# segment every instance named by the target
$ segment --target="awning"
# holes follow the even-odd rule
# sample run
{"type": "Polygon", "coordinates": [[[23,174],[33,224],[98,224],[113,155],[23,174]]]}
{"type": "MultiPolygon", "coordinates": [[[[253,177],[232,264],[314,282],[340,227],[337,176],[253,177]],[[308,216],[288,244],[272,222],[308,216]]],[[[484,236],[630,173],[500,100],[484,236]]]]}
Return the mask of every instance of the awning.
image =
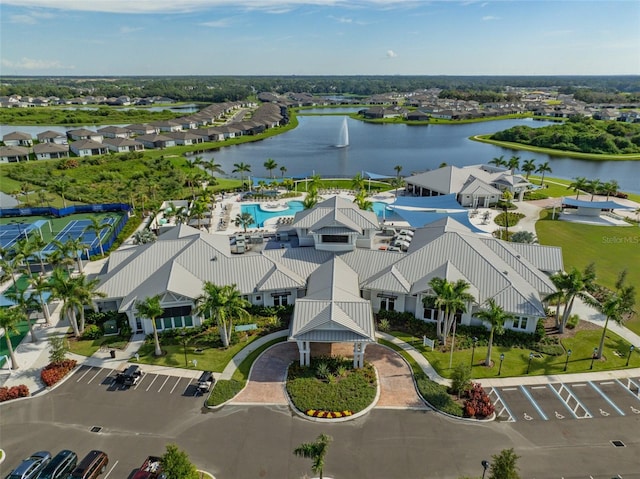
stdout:
{"type": "Polygon", "coordinates": [[[445,195],[426,197],[400,196],[388,207],[400,213],[400,210],[404,210],[440,212],[466,212],[466,210],[460,205],[456,199],[456,194],[445,195]]]}
{"type": "Polygon", "coordinates": [[[626,206],[615,202],[610,200],[608,201],[592,201],[578,200],[573,198],[565,197],[562,200],[562,204],[568,206],[585,208],[592,209],[635,209],[631,206],[626,206]]]}
{"type": "Polygon", "coordinates": [[[366,178],[375,180],[382,179],[386,179],[393,178],[396,176],[394,175],[384,175],[365,171],[364,174],[366,178]]]}
{"type": "Polygon", "coordinates": [[[412,226],[410,227],[419,228],[444,218],[451,217],[466,227],[472,232],[477,233],[485,233],[487,232],[478,228],[470,222],[467,211],[447,213],[445,212],[433,212],[397,209],[394,211],[412,226]]]}

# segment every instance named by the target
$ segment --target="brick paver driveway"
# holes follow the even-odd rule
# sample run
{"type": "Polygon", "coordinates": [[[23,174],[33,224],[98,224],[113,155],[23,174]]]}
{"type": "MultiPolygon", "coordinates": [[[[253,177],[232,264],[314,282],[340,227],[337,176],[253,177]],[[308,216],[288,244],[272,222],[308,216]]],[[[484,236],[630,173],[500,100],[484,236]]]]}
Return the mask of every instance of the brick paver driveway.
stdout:
{"type": "MultiPolygon", "coordinates": [[[[253,366],[248,385],[232,402],[236,404],[242,403],[277,404],[287,404],[284,386],[286,370],[290,363],[299,359],[297,347],[294,343],[282,343],[272,347],[260,356],[253,366]]],[[[427,408],[417,394],[409,367],[396,352],[377,344],[367,345],[365,359],[373,364],[378,372],[381,390],[377,407],[418,408],[427,408]]]]}

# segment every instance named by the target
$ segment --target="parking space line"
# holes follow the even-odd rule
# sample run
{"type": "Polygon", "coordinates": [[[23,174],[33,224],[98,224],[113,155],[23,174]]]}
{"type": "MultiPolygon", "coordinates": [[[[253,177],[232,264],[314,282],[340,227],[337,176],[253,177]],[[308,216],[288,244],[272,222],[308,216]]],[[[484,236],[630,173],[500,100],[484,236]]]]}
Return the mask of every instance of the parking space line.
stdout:
{"type": "Polygon", "coordinates": [[[93,377],[89,380],[87,384],[90,384],[96,377],[102,373],[102,370],[99,369],[93,377]]]}
{"type": "Polygon", "coordinates": [[[548,420],[548,418],[532,396],[529,392],[524,386],[520,386],[520,388],[524,394],[536,410],[538,413],[543,419],[544,420],[548,420]]]}
{"type": "Polygon", "coordinates": [[[512,412],[507,405],[503,400],[496,388],[492,388],[489,393],[489,397],[495,394],[496,398],[493,402],[494,406],[497,410],[497,406],[501,406],[503,408],[497,413],[497,417],[501,417],[503,412],[507,412],[508,416],[507,422],[515,422],[516,420],[512,412]]]}
{"type": "Polygon", "coordinates": [[[145,391],[149,391],[149,390],[155,381],[155,380],[160,376],[156,375],[155,376],[149,385],[146,389],[145,391]]]}
{"type": "Polygon", "coordinates": [[[90,371],[94,369],[94,367],[90,367],[87,371],[78,378],[77,382],[80,382],[90,371]]]}
{"type": "Polygon", "coordinates": [[[137,382],[136,386],[132,389],[136,390],[142,383],[144,379],[144,378],[148,375],[144,374],[139,378],[138,384],[137,382]]]}
{"type": "Polygon", "coordinates": [[[182,378],[179,377],[175,384],[173,388],[171,389],[170,394],[172,394],[175,389],[180,381],[181,381],[182,378]]]}
{"type": "Polygon", "coordinates": [[[162,390],[164,386],[167,382],[169,380],[170,376],[167,376],[165,380],[160,387],[157,392],[161,392],[161,390],[162,390]]]}
{"type": "Polygon", "coordinates": [[[627,378],[627,385],[626,385],[621,381],[617,378],[616,380],[627,392],[637,399],[640,399],[640,386],[634,382],[631,378],[627,378]],[[634,393],[631,387],[632,385],[635,386],[638,391],[638,394],[634,393]]]}
{"type": "Polygon", "coordinates": [[[119,461],[117,459],[116,461],[108,472],[105,474],[104,479],[107,479],[110,474],[111,474],[117,465],[119,461]]]}
{"type": "Polygon", "coordinates": [[[558,391],[551,383],[549,386],[564,403],[565,405],[571,412],[576,419],[580,419],[591,418],[593,417],[589,410],[586,407],[578,398],[569,387],[568,387],[562,382],[558,391]],[[582,408],[584,415],[578,416],[577,411],[582,408]],[[571,400],[575,401],[575,406],[573,409],[570,405],[571,400]],[[563,397],[563,392],[566,393],[567,397],[563,397]]]}
{"type": "Polygon", "coordinates": [[[589,383],[593,388],[595,391],[599,393],[602,398],[622,416],[625,416],[625,413],[606,395],[596,384],[591,381],[589,381],[589,383]]]}

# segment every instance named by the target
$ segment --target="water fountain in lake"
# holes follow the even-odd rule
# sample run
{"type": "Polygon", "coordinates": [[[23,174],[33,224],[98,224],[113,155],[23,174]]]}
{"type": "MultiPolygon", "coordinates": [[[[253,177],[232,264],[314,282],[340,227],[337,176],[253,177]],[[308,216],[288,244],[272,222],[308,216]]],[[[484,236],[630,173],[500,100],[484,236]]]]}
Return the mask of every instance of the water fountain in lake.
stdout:
{"type": "Polygon", "coordinates": [[[339,136],[338,141],[336,145],[337,148],[345,148],[349,146],[349,135],[347,117],[344,117],[339,136]]]}

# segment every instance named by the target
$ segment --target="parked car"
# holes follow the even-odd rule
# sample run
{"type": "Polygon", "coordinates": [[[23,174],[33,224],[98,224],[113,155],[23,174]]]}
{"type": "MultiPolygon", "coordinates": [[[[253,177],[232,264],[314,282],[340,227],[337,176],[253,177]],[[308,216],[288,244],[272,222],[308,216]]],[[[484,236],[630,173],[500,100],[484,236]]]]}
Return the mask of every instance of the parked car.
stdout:
{"type": "Polygon", "coordinates": [[[214,383],[214,378],[212,372],[208,371],[204,371],[199,378],[197,386],[199,392],[203,393],[209,392],[211,388],[214,383]]]}
{"type": "Polygon", "coordinates": [[[101,474],[105,472],[108,464],[108,454],[98,450],[93,450],[88,453],[72,472],[70,478],[73,479],[95,479],[101,474]]]}
{"type": "Polygon", "coordinates": [[[127,386],[131,386],[137,384],[143,374],[138,365],[131,365],[126,369],[118,374],[115,381],[123,384],[127,386]]]}
{"type": "Polygon", "coordinates": [[[62,450],[47,464],[38,477],[38,479],[67,479],[69,475],[76,467],[78,458],[75,452],[68,450],[62,450]]]}
{"type": "Polygon", "coordinates": [[[51,459],[51,454],[47,451],[38,451],[27,458],[6,477],[6,479],[33,479],[37,478],[40,472],[44,469],[51,459]]]}

